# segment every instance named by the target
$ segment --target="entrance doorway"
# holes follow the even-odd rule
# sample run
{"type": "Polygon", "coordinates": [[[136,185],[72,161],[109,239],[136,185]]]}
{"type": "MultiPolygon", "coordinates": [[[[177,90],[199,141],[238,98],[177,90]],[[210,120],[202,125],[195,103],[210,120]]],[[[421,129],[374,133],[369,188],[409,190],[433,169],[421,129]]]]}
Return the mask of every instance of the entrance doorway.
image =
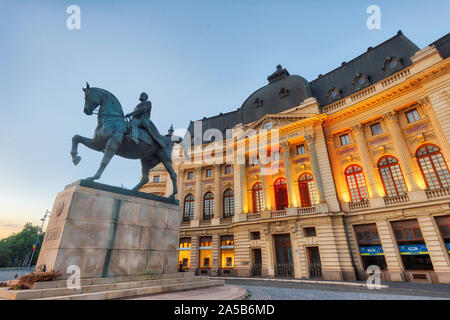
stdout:
{"type": "Polygon", "coordinates": [[[257,248],[259,249],[252,249],[252,266],[251,273],[252,271],[252,276],[259,277],[261,276],[262,262],[262,260],[261,249],[257,248]]]}
{"type": "Polygon", "coordinates": [[[276,272],[276,276],[283,277],[294,277],[293,267],[292,252],[291,246],[290,235],[288,234],[282,234],[280,235],[274,235],[276,256],[276,260],[277,262],[275,270],[276,272]]]}
{"type": "Polygon", "coordinates": [[[308,263],[309,274],[309,278],[320,278],[322,277],[320,256],[318,247],[308,247],[307,249],[308,259],[309,265],[308,263]]]}

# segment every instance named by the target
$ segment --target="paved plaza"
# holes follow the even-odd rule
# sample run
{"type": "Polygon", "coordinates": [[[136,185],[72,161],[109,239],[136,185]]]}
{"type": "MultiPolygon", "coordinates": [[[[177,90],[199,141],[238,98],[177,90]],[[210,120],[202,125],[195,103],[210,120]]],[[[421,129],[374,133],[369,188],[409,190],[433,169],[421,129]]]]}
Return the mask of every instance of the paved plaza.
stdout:
{"type": "Polygon", "coordinates": [[[388,288],[378,289],[369,289],[365,287],[335,284],[300,283],[271,280],[251,280],[231,279],[226,281],[226,284],[242,287],[248,291],[250,300],[425,300],[435,300],[450,299],[450,285],[446,284],[399,283],[381,283],[388,286],[388,288]]]}

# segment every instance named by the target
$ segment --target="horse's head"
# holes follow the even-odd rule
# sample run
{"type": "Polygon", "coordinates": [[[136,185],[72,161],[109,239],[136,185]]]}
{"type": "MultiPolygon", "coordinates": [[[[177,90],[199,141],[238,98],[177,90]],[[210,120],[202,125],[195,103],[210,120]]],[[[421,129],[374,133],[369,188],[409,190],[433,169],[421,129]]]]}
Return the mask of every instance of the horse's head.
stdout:
{"type": "Polygon", "coordinates": [[[95,89],[97,88],[91,88],[87,82],[86,84],[86,88],[82,88],[85,94],[85,100],[84,113],[88,115],[92,115],[94,111],[101,103],[102,97],[102,93],[98,90],[95,89]]]}

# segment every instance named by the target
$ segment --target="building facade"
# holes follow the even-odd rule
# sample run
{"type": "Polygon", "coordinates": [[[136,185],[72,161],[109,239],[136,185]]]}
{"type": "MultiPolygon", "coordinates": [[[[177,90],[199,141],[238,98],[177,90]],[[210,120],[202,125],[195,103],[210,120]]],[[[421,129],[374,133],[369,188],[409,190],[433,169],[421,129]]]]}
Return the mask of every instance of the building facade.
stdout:
{"type": "MultiPolygon", "coordinates": [[[[200,157],[214,145],[224,152],[216,155],[229,160],[212,163],[204,161],[174,161],[178,176],[178,196],[183,217],[180,236],[179,261],[181,268],[201,274],[218,275],[311,278],[351,280],[368,278],[367,268],[372,265],[379,266],[384,281],[419,281],[450,284],[450,148],[450,34],[421,49],[399,31],[397,35],[328,73],[310,82],[280,67],[268,77],[269,83],[256,91],[235,111],[200,120],[200,135],[191,121],[184,141],[194,143],[189,149],[191,160],[200,157]],[[254,148],[250,132],[257,133],[264,129],[269,133],[277,129],[277,145],[269,143],[267,155],[272,161],[265,165],[254,148]],[[244,144],[244,164],[237,160],[240,142],[244,144]],[[244,140],[227,132],[231,130],[244,132],[244,140]],[[265,170],[273,166],[277,167],[269,175],[265,170]]],[[[158,184],[151,179],[142,191],[153,192],[158,184]]],[[[165,173],[162,168],[158,174],[165,182],[165,173]]],[[[169,185],[156,192],[170,192],[169,185]]]]}

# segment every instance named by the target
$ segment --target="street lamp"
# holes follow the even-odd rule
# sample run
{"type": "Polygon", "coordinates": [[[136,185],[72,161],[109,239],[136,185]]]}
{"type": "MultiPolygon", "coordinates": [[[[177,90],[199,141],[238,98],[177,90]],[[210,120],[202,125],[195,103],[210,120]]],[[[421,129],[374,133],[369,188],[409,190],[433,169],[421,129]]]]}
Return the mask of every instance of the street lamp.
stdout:
{"type": "Polygon", "coordinates": [[[42,229],[44,224],[47,217],[50,213],[51,212],[47,209],[43,218],[40,219],[42,222],[41,226],[37,234],[35,242],[33,246],[32,251],[31,257],[28,263],[27,268],[28,270],[31,266],[32,260],[34,256],[35,250],[37,246],[39,239],[41,232],[42,234],[42,229]]]}

